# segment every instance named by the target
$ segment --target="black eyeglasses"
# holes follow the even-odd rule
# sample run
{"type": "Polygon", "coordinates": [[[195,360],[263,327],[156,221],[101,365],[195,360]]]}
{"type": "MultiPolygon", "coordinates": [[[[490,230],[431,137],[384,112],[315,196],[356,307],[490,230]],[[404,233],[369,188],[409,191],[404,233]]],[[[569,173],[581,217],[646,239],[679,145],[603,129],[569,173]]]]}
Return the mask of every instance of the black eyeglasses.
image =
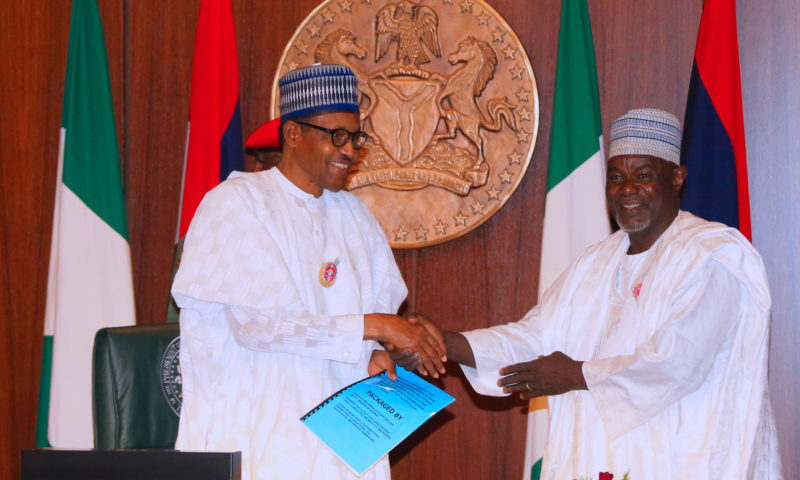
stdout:
{"type": "Polygon", "coordinates": [[[331,129],[305,122],[294,120],[295,123],[313,128],[328,133],[334,146],[339,147],[343,147],[348,141],[352,140],[355,149],[359,149],[363,147],[370,136],[365,132],[360,130],[353,132],[351,132],[343,128],[331,129]]]}

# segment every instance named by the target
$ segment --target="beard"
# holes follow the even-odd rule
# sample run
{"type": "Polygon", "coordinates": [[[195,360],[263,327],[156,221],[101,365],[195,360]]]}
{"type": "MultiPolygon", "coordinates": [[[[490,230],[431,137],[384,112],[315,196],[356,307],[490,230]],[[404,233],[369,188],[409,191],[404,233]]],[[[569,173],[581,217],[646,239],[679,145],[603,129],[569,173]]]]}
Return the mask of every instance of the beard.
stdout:
{"type": "Polygon", "coordinates": [[[618,226],[626,233],[635,233],[646,229],[652,224],[652,216],[650,215],[630,217],[620,212],[624,209],[620,206],[613,209],[612,214],[618,226]]]}
{"type": "Polygon", "coordinates": [[[615,217],[618,225],[625,233],[635,233],[646,229],[650,224],[649,219],[631,220],[633,221],[623,222],[615,217]]]}

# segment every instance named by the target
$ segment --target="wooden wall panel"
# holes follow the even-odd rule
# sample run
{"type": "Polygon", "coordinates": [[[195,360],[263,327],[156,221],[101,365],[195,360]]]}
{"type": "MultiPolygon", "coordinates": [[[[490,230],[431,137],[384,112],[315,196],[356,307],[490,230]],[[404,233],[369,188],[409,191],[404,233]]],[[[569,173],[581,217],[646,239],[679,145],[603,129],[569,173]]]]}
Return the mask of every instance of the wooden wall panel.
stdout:
{"type": "Polygon", "coordinates": [[[168,304],[173,255],[188,118],[192,59],[195,32],[200,2],[162,2],[140,0],[125,2],[125,24],[126,44],[124,54],[126,77],[124,96],[127,112],[124,130],[125,142],[124,155],[127,209],[129,225],[138,324],[164,323],[168,304]]]}
{"type": "Polygon", "coordinates": [[[234,13],[237,31],[237,43],[241,79],[240,94],[242,105],[243,130],[245,137],[259,126],[271,118],[270,106],[272,86],[278,62],[286,45],[300,23],[318,4],[312,0],[300,0],[292,2],[266,2],[258,0],[243,0],[234,2],[234,13]]]}
{"type": "Polygon", "coordinates": [[[605,145],[607,151],[608,144],[607,131],[612,122],[631,108],[654,107],[666,110],[676,115],[682,122],[684,114],[698,26],[702,9],[702,1],[683,0],[668,2],[589,2],[595,45],[605,145]]]}
{"type": "Polygon", "coordinates": [[[33,446],[42,344],[44,305],[55,179],[67,34],[68,30],[69,5],[30,4],[23,1],[5,2],[0,11],[0,62],[4,66],[0,78],[0,278],[0,385],[0,478],[16,478],[20,456],[19,448],[33,446]]]}
{"type": "MultiPolygon", "coordinates": [[[[58,137],[70,2],[13,0],[0,6],[0,60],[7,70],[0,78],[0,419],[0,478],[18,477],[19,449],[31,447],[33,442],[58,137]]],[[[150,0],[99,0],[105,28],[125,184],[139,323],[162,323],[167,303],[189,102],[192,50],[200,0],[167,3],[150,0]]],[[[740,37],[748,147],[751,165],[751,182],[755,241],[769,267],[774,299],[771,380],[788,479],[800,474],[800,463],[790,453],[798,447],[798,384],[792,373],[800,364],[797,348],[800,330],[795,324],[797,287],[800,269],[789,247],[798,233],[795,159],[800,152],[795,114],[800,102],[796,89],[800,60],[795,48],[800,37],[800,14],[794,0],[740,0],[740,37]]],[[[463,237],[441,245],[394,252],[410,289],[408,311],[423,311],[449,329],[471,329],[516,320],[536,303],[544,191],[561,1],[553,0],[497,0],[489,2],[517,32],[530,57],[538,82],[541,119],[537,146],[525,178],[507,204],[485,224],[463,237]]],[[[612,120],[631,107],[652,106],[668,109],[682,118],[702,0],[590,2],[604,131],[612,120]]],[[[526,406],[514,399],[494,399],[474,395],[457,366],[448,365],[449,376],[436,382],[455,395],[458,401],[403,444],[392,454],[394,478],[521,478],[526,406]]],[[[297,26],[319,1],[233,0],[240,66],[242,119],[245,136],[268,118],[272,83],[279,57],[297,26]]]]}

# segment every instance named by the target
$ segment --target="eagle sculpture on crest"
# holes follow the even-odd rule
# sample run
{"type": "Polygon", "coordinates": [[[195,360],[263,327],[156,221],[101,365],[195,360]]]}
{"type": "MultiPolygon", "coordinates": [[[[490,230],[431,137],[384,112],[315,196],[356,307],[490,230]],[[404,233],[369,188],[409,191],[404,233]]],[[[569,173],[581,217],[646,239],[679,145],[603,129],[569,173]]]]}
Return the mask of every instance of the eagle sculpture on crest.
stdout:
{"type": "Polygon", "coordinates": [[[415,66],[430,62],[430,58],[425,51],[425,47],[437,57],[441,57],[441,50],[438,37],[438,17],[435,11],[429,7],[404,0],[394,4],[388,5],[380,10],[376,16],[376,63],[385,55],[392,43],[398,42],[397,57],[397,63],[408,66],[415,66]]]}

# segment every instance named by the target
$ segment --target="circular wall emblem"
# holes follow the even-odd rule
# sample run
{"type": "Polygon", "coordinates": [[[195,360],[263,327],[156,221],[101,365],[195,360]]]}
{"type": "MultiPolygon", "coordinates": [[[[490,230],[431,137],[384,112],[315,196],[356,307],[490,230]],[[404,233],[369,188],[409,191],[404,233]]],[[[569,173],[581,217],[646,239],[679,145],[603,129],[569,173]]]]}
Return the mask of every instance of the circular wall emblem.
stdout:
{"type": "Polygon", "coordinates": [[[182,403],[182,379],[179,360],[180,344],[180,337],[178,336],[170,342],[163,353],[160,364],[161,368],[161,388],[165,399],[174,413],[179,416],[182,403]]]}
{"type": "Polygon", "coordinates": [[[278,79],[288,71],[317,62],[347,64],[358,77],[362,127],[371,137],[352,166],[346,188],[363,200],[377,218],[393,247],[406,248],[434,245],[464,235],[486,221],[504,205],[522,180],[534,150],[538,129],[538,91],[531,63],[521,43],[504,19],[482,0],[360,0],[328,0],[319,5],[298,28],[282,54],[272,91],[272,117],[279,117],[278,79]]]}

